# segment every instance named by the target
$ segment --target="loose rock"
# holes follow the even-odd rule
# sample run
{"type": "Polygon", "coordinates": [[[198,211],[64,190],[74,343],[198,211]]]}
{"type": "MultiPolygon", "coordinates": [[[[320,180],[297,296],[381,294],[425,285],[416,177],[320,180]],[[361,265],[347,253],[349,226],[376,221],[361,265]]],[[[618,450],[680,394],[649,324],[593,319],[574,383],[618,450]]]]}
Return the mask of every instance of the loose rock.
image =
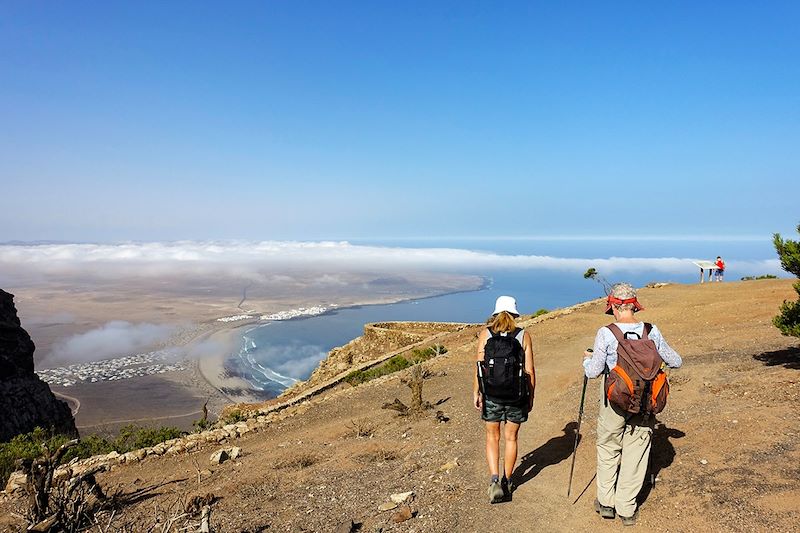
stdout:
{"type": "Polygon", "coordinates": [[[213,453],[210,458],[211,463],[216,464],[221,464],[230,458],[228,453],[224,448],[213,453]]]}
{"type": "Polygon", "coordinates": [[[399,504],[406,502],[406,501],[415,494],[412,490],[408,492],[392,494],[390,498],[392,502],[399,504]]]}
{"type": "Polygon", "coordinates": [[[8,494],[11,494],[17,491],[25,488],[27,481],[27,476],[24,472],[18,471],[12,473],[9,478],[4,491],[8,494]]]}
{"type": "Polygon", "coordinates": [[[414,513],[412,511],[409,506],[404,505],[399,508],[391,517],[392,522],[397,523],[401,523],[406,521],[414,517],[414,513]]]}

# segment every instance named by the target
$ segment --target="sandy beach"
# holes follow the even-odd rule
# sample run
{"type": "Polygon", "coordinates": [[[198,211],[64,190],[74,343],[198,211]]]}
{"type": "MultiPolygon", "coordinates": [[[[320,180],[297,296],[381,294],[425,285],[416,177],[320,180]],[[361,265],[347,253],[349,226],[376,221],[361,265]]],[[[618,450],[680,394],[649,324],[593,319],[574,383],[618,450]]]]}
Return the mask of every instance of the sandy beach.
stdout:
{"type": "Polygon", "coordinates": [[[251,385],[244,379],[230,375],[225,368],[225,363],[240,346],[243,330],[252,326],[252,322],[246,325],[240,325],[217,330],[195,341],[194,349],[204,352],[196,357],[196,369],[200,376],[212,387],[223,395],[230,402],[234,403],[255,401],[259,398],[251,392],[251,385]]]}

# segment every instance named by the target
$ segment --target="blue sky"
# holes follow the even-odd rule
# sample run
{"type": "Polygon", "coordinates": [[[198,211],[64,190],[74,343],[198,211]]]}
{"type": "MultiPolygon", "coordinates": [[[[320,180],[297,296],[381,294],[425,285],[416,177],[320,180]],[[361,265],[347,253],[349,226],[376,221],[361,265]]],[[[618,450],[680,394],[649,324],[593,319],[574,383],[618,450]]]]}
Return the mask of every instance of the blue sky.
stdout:
{"type": "Polygon", "coordinates": [[[775,231],[791,233],[800,219],[796,201],[800,193],[800,46],[800,3],[696,2],[519,2],[243,2],[214,4],[202,2],[26,2],[0,4],[0,186],[3,192],[0,241],[45,239],[75,241],[210,239],[345,239],[551,235],[768,235],[775,231]]]}

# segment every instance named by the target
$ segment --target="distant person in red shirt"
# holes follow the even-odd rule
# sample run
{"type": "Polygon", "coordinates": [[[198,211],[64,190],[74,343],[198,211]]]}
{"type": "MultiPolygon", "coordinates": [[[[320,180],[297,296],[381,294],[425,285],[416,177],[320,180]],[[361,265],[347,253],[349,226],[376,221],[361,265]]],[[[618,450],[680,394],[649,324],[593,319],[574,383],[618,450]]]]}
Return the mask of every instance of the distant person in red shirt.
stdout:
{"type": "Polygon", "coordinates": [[[715,263],[716,267],[714,274],[714,281],[721,282],[723,281],[724,272],[725,268],[725,263],[720,256],[717,256],[715,263]]]}

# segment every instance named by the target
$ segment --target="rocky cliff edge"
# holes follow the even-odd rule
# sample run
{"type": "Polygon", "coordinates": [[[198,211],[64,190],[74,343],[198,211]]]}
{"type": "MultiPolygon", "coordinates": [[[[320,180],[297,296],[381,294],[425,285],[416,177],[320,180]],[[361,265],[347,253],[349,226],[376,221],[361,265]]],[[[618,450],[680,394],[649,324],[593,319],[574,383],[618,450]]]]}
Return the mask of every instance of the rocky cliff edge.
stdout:
{"type": "Polygon", "coordinates": [[[77,435],[77,430],[70,409],[66,403],[57,399],[46,384],[34,372],[34,362],[33,357],[35,346],[29,335],[21,326],[13,300],[14,296],[0,289],[0,414],[0,442],[7,441],[19,434],[30,432],[37,426],[53,430],[58,433],[77,435]]]}

